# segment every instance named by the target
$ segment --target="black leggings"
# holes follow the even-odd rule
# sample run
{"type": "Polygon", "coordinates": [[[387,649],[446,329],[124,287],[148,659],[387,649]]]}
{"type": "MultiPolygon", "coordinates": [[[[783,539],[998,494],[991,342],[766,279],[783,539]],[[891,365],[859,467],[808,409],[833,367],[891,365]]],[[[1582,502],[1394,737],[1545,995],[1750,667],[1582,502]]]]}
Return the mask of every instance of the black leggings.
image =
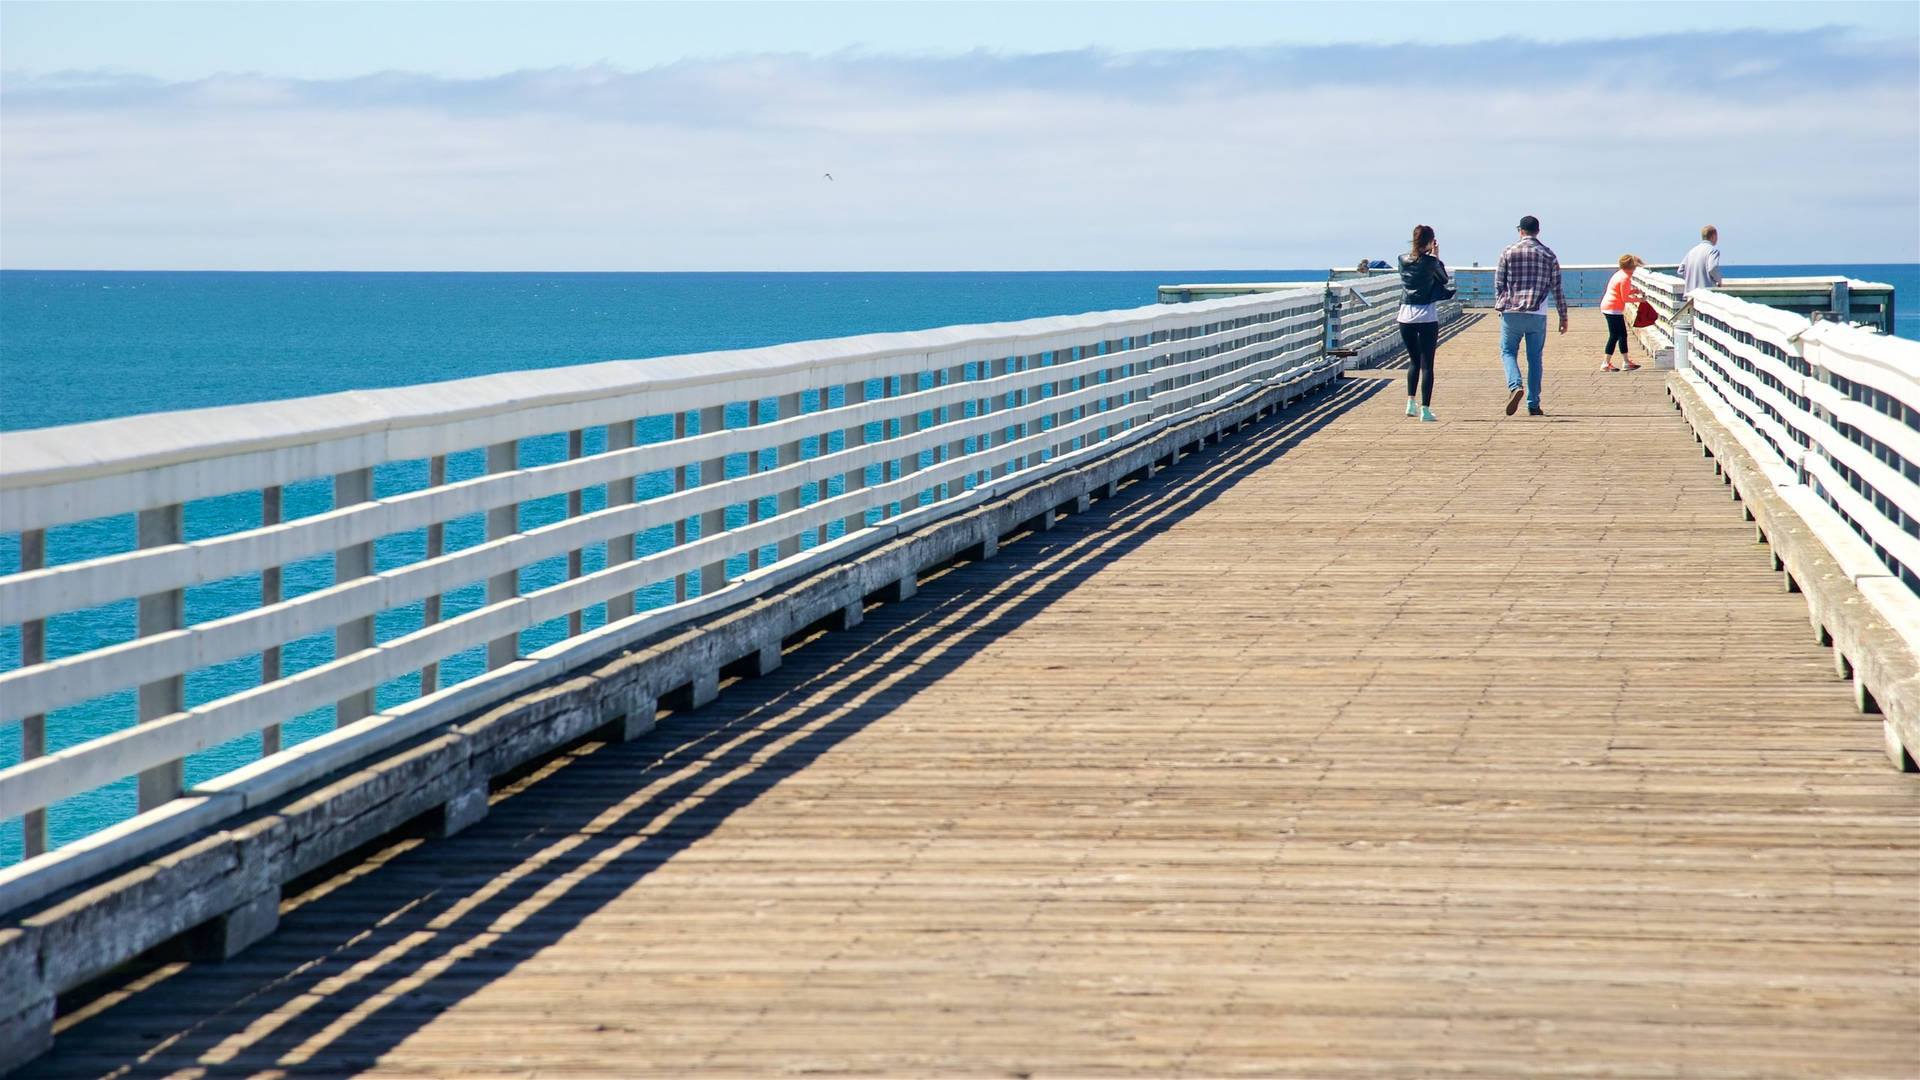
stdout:
{"type": "Polygon", "coordinates": [[[1409,398],[1414,397],[1417,389],[1423,406],[1430,406],[1434,381],[1438,323],[1434,322],[1400,323],[1399,327],[1409,358],[1407,393],[1409,398]]]}
{"type": "Polygon", "coordinates": [[[1624,312],[1603,312],[1609,329],[1609,337],[1605,351],[1608,358],[1613,355],[1616,342],[1618,343],[1620,353],[1624,358],[1628,352],[1628,339],[1624,312]]]}

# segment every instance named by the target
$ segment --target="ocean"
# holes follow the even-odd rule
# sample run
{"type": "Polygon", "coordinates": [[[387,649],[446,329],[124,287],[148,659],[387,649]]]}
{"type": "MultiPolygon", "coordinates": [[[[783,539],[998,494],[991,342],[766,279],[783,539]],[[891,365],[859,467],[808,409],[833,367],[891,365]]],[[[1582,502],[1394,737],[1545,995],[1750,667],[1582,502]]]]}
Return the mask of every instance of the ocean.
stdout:
{"type": "Polygon", "coordinates": [[[1005,273],[714,273],[654,274],[448,273],[192,273],[8,271],[0,274],[0,361],[6,392],[0,399],[0,430],[63,424],[115,416],[437,381],[506,371],[769,345],[813,339],[1133,307],[1155,302],[1157,285],[1182,281],[1325,280],[1325,270],[1005,273]]]}
{"type": "MultiPolygon", "coordinates": [[[[1157,285],[1185,282],[1326,280],[1322,270],[1077,272],[568,274],[556,273],[325,273],[0,271],[0,430],[18,430],[130,415],[454,379],[496,372],[767,345],[802,340],[1135,307],[1153,303],[1157,285]]],[[[1895,285],[1898,335],[1920,341],[1920,264],[1728,267],[1728,277],[1840,273],[1895,285]]],[[[56,658],[132,637],[133,603],[128,601],[48,620],[48,653],[56,658]]],[[[53,806],[49,828],[56,847],[133,814],[135,795],[131,779],[53,806]]],[[[132,724],[131,691],[60,710],[47,720],[50,751],[132,724]]],[[[60,564],[131,548],[131,516],[49,530],[48,561],[60,564]]],[[[190,539],[258,524],[258,496],[192,503],[185,514],[190,539]]],[[[188,619],[198,621],[245,609],[258,600],[257,575],[187,590],[188,619]]],[[[258,680],[257,654],[193,673],[187,680],[189,706],[226,696],[258,680]]],[[[187,782],[203,781],[258,756],[258,736],[250,736],[190,757],[187,782]]],[[[331,584],[331,560],[322,558],[286,568],[287,596],[331,584]]],[[[288,644],[284,662],[288,674],[331,659],[332,641],[325,635],[288,644]]],[[[288,517],[325,510],[331,498],[324,480],[287,488],[288,517]]],[[[401,535],[377,545],[381,568],[420,558],[423,540],[401,535]]],[[[288,745],[330,729],[330,709],[289,720],[288,745]]],[[[418,607],[383,614],[376,629],[382,641],[419,625],[418,607]]],[[[376,495],[418,487],[423,479],[398,466],[376,474],[376,495]]],[[[20,826],[0,823],[0,866],[21,858],[20,826]]],[[[0,768],[19,761],[19,724],[0,725],[0,768]]],[[[0,627],[0,671],[18,666],[18,626],[0,627]]],[[[478,654],[453,658],[442,665],[448,682],[480,673],[478,654]]],[[[19,568],[18,534],[0,532],[0,574],[19,568]]],[[[377,700],[386,708],[418,692],[404,680],[380,688],[377,700]]],[[[481,463],[472,454],[449,459],[450,480],[478,473],[481,463]]],[[[477,541],[479,524],[450,525],[449,549],[477,541]]],[[[479,594],[448,595],[447,617],[480,605],[479,594]]],[[[556,632],[546,627],[523,635],[523,651],[551,644],[556,632]]],[[[546,583],[550,568],[528,570],[527,588],[546,583]]],[[[529,454],[558,459],[560,446],[528,446],[529,454]]],[[[555,511],[530,505],[534,517],[555,511]]]]}

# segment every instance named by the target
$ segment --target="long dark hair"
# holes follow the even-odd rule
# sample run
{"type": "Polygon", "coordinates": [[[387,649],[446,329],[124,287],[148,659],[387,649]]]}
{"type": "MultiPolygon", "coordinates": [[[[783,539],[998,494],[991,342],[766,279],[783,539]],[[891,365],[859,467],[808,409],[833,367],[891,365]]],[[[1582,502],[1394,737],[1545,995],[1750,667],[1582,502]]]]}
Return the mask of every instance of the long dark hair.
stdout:
{"type": "Polygon", "coordinates": [[[1409,256],[1410,261],[1416,260],[1424,253],[1427,246],[1433,243],[1435,238],[1435,231],[1430,225],[1421,224],[1414,226],[1411,242],[1412,246],[1409,256]]]}

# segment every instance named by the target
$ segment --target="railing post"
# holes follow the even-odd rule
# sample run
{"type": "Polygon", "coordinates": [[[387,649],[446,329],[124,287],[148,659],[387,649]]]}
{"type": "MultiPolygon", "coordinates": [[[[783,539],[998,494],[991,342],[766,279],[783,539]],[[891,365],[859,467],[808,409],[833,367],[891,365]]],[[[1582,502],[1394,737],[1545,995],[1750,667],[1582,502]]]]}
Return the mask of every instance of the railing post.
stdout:
{"type": "MultiPolygon", "coordinates": [[[[1129,339],[1131,346],[1128,353],[1135,356],[1124,368],[1124,376],[1130,380],[1138,376],[1149,376],[1154,357],[1153,344],[1157,336],[1152,330],[1144,335],[1136,335],[1129,339]]],[[[1121,399],[1121,405],[1128,406],[1145,402],[1151,395],[1151,382],[1144,382],[1127,390],[1121,399]]],[[[1132,417],[1122,426],[1121,431],[1131,430],[1141,418],[1132,417]]]]}
{"type": "MultiPolygon", "coordinates": [[[[849,407],[866,403],[866,384],[864,380],[846,383],[843,404],[849,407]]],[[[849,450],[866,444],[866,424],[858,423],[843,430],[843,447],[849,450]]],[[[843,492],[849,494],[865,486],[865,467],[858,467],[845,472],[843,479],[843,492]]],[[[865,527],[865,510],[860,510],[845,517],[843,524],[843,535],[849,535],[865,527]]]]}
{"type": "MultiPolygon", "coordinates": [[[[581,548],[573,548],[567,552],[567,580],[578,579],[582,574],[583,553],[581,548]]],[[[567,456],[569,460],[578,460],[583,454],[583,429],[573,429],[568,432],[567,456]]],[[[567,518],[576,518],[582,515],[583,491],[577,488],[567,492],[567,518]]],[[[568,612],[568,638],[577,637],[583,632],[583,612],[579,608],[568,612]]]]}
{"type": "MultiPolygon", "coordinates": [[[[510,503],[487,510],[486,538],[490,541],[510,536],[517,531],[518,503],[510,503]]],[[[510,600],[518,594],[518,568],[510,568],[503,573],[488,577],[486,602],[490,606],[510,600]]],[[[510,634],[490,640],[487,646],[487,670],[497,669],[513,662],[518,656],[518,634],[510,634]]],[[[494,474],[514,471],[517,467],[517,440],[487,446],[487,473],[494,474]]]]}
{"type": "MultiPolygon", "coordinates": [[[[631,532],[625,532],[606,540],[606,562],[609,567],[632,561],[635,555],[635,535],[631,532]]],[[[636,444],[634,420],[628,419],[607,426],[606,431],[608,454],[629,449],[636,444]]],[[[609,508],[633,503],[635,498],[635,480],[631,474],[607,483],[606,501],[609,508]]],[[[606,621],[609,625],[634,615],[634,592],[628,589],[606,599],[606,621]]],[[[680,424],[684,425],[684,413],[680,424]]]]}
{"type": "MultiPolygon", "coordinates": [[[[775,509],[776,516],[796,510],[801,506],[801,488],[797,485],[778,492],[775,509]]],[[[801,457],[801,442],[797,439],[778,445],[775,468],[796,464],[801,457]]],[[[783,420],[799,415],[802,395],[798,392],[780,396],[777,401],[778,418],[783,420]]],[[[779,538],[776,548],[776,559],[785,559],[799,552],[802,538],[797,532],[791,536],[779,538]]]]}
{"type": "Polygon", "coordinates": [[[1691,356],[1691,334],[1694,315],[1691,303],[1683,298],[1673,307],[1668,320],[1668,329],[1674,352],[1674,370],[1687,371],[1692,367],[1691,356]]]}
{"type": "MultiPolygon", "coordinates": [[[[283,568],[276,565],[261,568],[261,606],[266,607],[280,602],[283,597],[283,568]]],[[[279,524],[283,519],[283,488],[277,485],[262,488],[262,528],[279,524]]],[[[261,685],[277,682],[282,677],[282,645],[274,644],[263,648],[261,664],[261,685]]],[[[270,756],[282,750],[283,731],[280,723],[269,723],[261,728],[262,757],[270,756]]]]}
{"type": "MultiPolygon", "coordinates": [[[[991,412],[997,414],[1009,411],[1017,402],[1017,391],[1003,391],[990,396],[988,400],[991,412]]],[[[991,428],[988,442],[984,445],[1004,445],[1012,441],[1015,437],[1004,422],[997,422],[991,428]]],[[[1011,356],[1000,359],[997,363],[998,370],[993,373],[997,377],[1011,375],[1017,370],[1017,359],[1011,356]]],[[[990,483],[996,474],[990,463],[983,472],[983,478],[990,483]]],[[[1012,463],[1008,462],[1002,472],[1012,468],[1012,463]]]]}
{"type": "MultiPolygon", "coordinates": [[[[444,554],[445,524],[437,521],[427,526],[425,559],[432,560],[444,554]]],[[[442,617],[442,594],[434,593],[425,598],[423,604],[423,628],[436,625],[442,617]]],[[[446,456],[436,455],[429,460],[428,487],[437,487],[446,484],[446,456]]],[[[421,670],[421,696],[438,692],[438,662],[428,662],[421,670]]]]}
{"type": "MultiPolygon", "coordinates": [[[[1103,393],[1088,404],[1086,415],[1096,415],[1108,411],[1111,407],[1111,395],[1103,393]]],[[[1096,369],[1089,377],[1092,385],[1103,385],[1110,380],[1112,369],[1104,366],[1096,369]]],[[[1089,432],[1083,445],[1089,445],[1107,439],[1109,428],[1104,424],[1089,432]]],[[[1093,355],[1106,356],[1112,351],[1111,342],[1103,341],[1094,347],[1093,355]]]]}
{"type": "MultiPolygon", "coordinates": [[[[1149,383],[1152,396],[1158,400],[1150,414],[1157,418],[1171,413],[1176,408],[1174,390],[1178,388],[1179,374],[1168,374],[1163,371],[1157,371],[1156,378],[1149,383]]],[[[1176,351],[1170,349],[1164,357],[1165,363],[1157,366],[1163,368],[1181,366],[1185,361],[1188,353],[1184,349],[1176,351]]],[[[1186,340],[1186,327],[1168,332],[1168,341],[1177,343],[1186,340]]],[[[1174,447],[1174,451],[1177,460],[1178,447],[1174,447]]]]}
{"type": "MultiPolygon", "coordinates": [[[[139,597],[137,604],[137,635],[144,637],[184,628],[184,590],[175,589],[139,597]]],[[[179,673],[139,686],[137,722],[145,723],[184,711],[184,673],[179,673]]],[[[183,543],[182,505],[177,503],[137,512],[137,545],[142,549],[183,543]]],[[[137,810],[144,812],[177,797],[183,790],[183,759],[176,759],[139,772],[137,810]]]]}
{"type": "MultiPolygon", "coordinates": [[[[1080,417],[1074,417],[1080,407],[1071,407],[1071,409],[1061,409],[1054,414],[1054,429],[1062,429],[1080,417]]],[[[1056,398],[1061,395],[1060,384],[1066,381],[1066,392],[1070,394],[1079,387],[1079,379],[1055,379],[1047,385],[1052,387],[1050,394],[1056,398]]],[[[1054,444],[1054,457],[1073,452],[1073,444],[1079,440],[1079,435],[1074,438],[1065,438],[1054,444]]],[[[1074,346],[1068,350],[1068,363],[1072,363],[1081,357],[1081,351],[1086,346],[1074,346]]],[[[1060,355],[1057,351],[1054,355],[1054,363],[1060,363],[1060,355]]]]}
{"type": "MultiPolygon", "coordinates": [[[[1177,390],[1181,381],[1180,375],[1166,375],[1164,371],[1156,371],[1156,375],[1164,375],[1166,380],[1154,379],[1150,384],[1156,398],[1165,390],[1164,404],[1155,405],[1154,416],[1163,417],[1175,409],[1173,390],[1177,390]]],[[[1173,350],[1169,349],[1161,358],[1164,363],[1155,363],[1156,370],[1187,364],[1187,350],[1173,350]]],[[[1187,327],[1182,327],[1177,331],[1167,331],[1167,342],[1185,342],[1187,338],[1187,327]]],[[[1176,455],[1180,448],[1175,448],[1176,455]]]]}
{"type": "MultiPolygon", "coordinates": [[[[45,621],[37,618],[21,623],[20,640],[20,664],[23,669],[45,662],[45,621]]],[[[31,858],[48,850],[47,809],[39,807],[23,815],[23,856],[31,858]]],[[[37,714],[21,719],[21,761],[43,756],[46,752],[45,714],[37,714]]],[[[45,530],[29,529],[20,533],[20,573],[37,570],[45,566],[45,530]]]]}
{"type": "MultiPolygon", "coordinates": [[[[1051,399],[1055,383],[1050,379],[1031,384],[1030,400],[1035,403],[1042,403],[1051,399]]],[[[1043,435],[1053,427],[1053,413],[1045,413],[1030,421],[1027,431],[1028,435],[1043,435]]],[[[1045,354],[1037,353],[1032,356],[1032,366],[1036,374],[1056,363],[1056,354],[1051,352],[1045,354]]],[[[1052,445],[1048,445],[1024,459],[1034,465],[1042,464],[1051,458],[1052,445]]]]}
{"type": "Polygon", "coordinates": [[[1165,337],[1166,331],[1152,331],[1145,340],[1148,347],[1144,356],[1129,366],[1129,374],[1143,377],[1139,386],[1129,392],[1127,404],[1144,403],[1149,406],[1141,420],[1149,423],[1157,414],[1157,407],[1151,400],[1155,396],[1154,369],[1158,367],[1159,351],[1155,348],[1165,337]]]}
{"type": "MultiPolygon", "coordinates": [[[[748,422],[750,426],[757,427],[767,422],[763,407],[763,399],[756,398],[749,403],[748,422]]],[[[755,496],[748,499],[746,505],[746,524],[750,526],[761,520],[760,498],[755,496]]],[[[756,445],[748,454],[745,475],[752,476],[761,471],[761,448],[756,445]]],[[[747,551],[747,567],[750,572],[759,568],[761,564],[761,545],[757,543],[747,551]]]]}
{"type": "MultiPolygon", "coordinates": [[[[958,437],[942,444],[938,458],[940,462],[949,462],[964,455],[964,433],[958,437]]],[[[942,377],[942,385],[949,387],[966,381],[966,364],[947,367],[942,377]]],[[[942,407],[935,419],[937,424],[945,425],[954,421],[956,412],[964,416],[964,402],[958,402],[942,407]]],[[[942,498],[949,498],[959,493],[954,485],[960,485],[964,489],[960,477],[943,484],[942,498]]]]}
{"type": "MultiPolygon", "coordinates": [[[[891,406],[880,421],[879,441],[884,443],[893,441],[896,437],[894,433],[894,419],[891,406]]],[[[894,477],[894,464],[897,459],[889,456],[883,458],[879,463],[879,485],[887,485],[894,477]]],[[[885,376],[880,379],[880,395],[883,400],[890,400],[898,396],[894,388],[894,376],[885,376]]],[[[879,506],[881,521],[889,519],[894,515],[894,503],[889,501],[879,506]]]]}
{"type": "MultiPolygon", "coordinates": [[[[1125,367],[1124,376],[1130,380],[1137,376],[1145,375],[1151,370],[1153,356],[1152,345],[1157,335],[1150,330],[1147,335],[1134,337],[1130,340],[1135,348],[1129,350],[1130,354],[1136,352],[1144,352],[1144,354],[1130,361],[1125,367]]],[[[1127,389],[1120,404],[1129,406],[1144,400],[1150,396],[1150,383],[1127,389]]],[[[1121,430],[1130,430],[1135,424],[1131,418],[1121,430]]]]}
{"type": "MultiPolygon", "coordinates": [[[[724,588],[727,583],[727,570],[725,557],[701,567],[701,594],[705,596],[724,588]]],[[[702,541],[725,532],[725,506],[703,512],[700,519],[700,532],[702,541]]],[[[700,466],[700,486],[716,485],[725,481],[725,456],[701,461],[700,466]]],[[[702,435],[721,430],[725,424],[725,406],[711,406],[699,411],[699,427],[702,435]]]]}
{"type": "MultiPolygon", "coordinates": [[[[340,625],[335,629],[335,658],[343,658],[373,647],[375,643],[375,621],[373,616],[365,616],[340,625]]],[[[372,575],[374,569],[373,544],[369,542],[338,549],[335,555],[335,584],[372,575]]],[[[370,467],[337,474],[334,479],[334,508],[369,501],[372,497],[373,472],[370,467]]],[[[342,726],[374,713],[376,687],[369,687],[350,694],[336,703],[336,726],[342,726]]]]}
{"type": "MultiPolygon", "coordinates": [[[[1025,373],[1028,369],[1030,356],[1024,355],[1008,358],[1009,373],[1025,373]]],[[[1028,404],[1030,400],[1028,386],[1023,383],[1013,394],[1014,398],[1012,408],[1017,409],[1028,404]]],[[[1026,467],[1027,457],[1023,455],[1009,461],[1005,465],[1003,475],[1009,475],[1026,467]]],[[[1024,438],[1029,430],[1026,420],[1013,425],[1014,430],[1008,434],[1008,441],[1018,441],[1024,438]]]]}
{"type": "MultiPolygon", "coordinates": [[[[978,400],[977,415],[982,421],[976,443],[976,450],[983,454],[995,445],[1007,443],[1010,439],[1004,425],[991,425],[985,422],[987,417],[1006,411],[1007,392],[1002,389],[984,395],[978,400]]],[[[982,361],[983,377],[990,380],[1013,372],[1015,360],[1011,357],[1003,357],[996,360],[982,361]]],[[[976,474],[976,484],[990,483],[994,477],[993,466],[988,462],[976,474]]]]}
{"type": "MultiPolygon", "coordinates": [[[[899,417],[900,437],[903,440],[920,431],[920,411],[915,409],[899,417]]],[[[899,460],[899,470],[902,478],[920,470],[919,452],[903,452],[899,460]]],[[[903,396],[915,394],[921,390],[920,383],[921,372],[916,371],[910,376],[903,373],[900,377],[900,389],[903,396]]],[[[918,492],[900,500],[902,512],[917,508],[919,504],[918,492]],[[910,506],[906,498],[913,500],[910,506]]]]}
{"type": "Polygon", "coordinates": [[[1330,353],[1339,348],[1341,298],[1334,285],[1328,285],[1325,291],[1323,309],[1323,353],[1330,353]]]}
{"type": "MultiPolygon", "coordinates": [[[[1060,409],[1051,414],[1051,426],[1055,430],[1073,421],[1076,408],[1060,409]]],[[[1070,378],[1065,380],[1056,379],[1050,382],[1049,396],[1055,399],[1063,395],[1062,387],[1063,381],[1067,388],[1065,392],[1070,393],[1075,389],[1076,379],[1070,378]]],[[[1052,456],[1060,456],[1072,451],[1074,439],[1065,439],[1052,444],[1052,456]]],[[[1081,357],[1081,346],[1073,346],[1066,350],[1068,363],[1075,361],[1081,357]]],[[[1056,365],[1060,363],[1058,350],[1054,353],[1056,365]]]]}
{"type": "MultiPolygon", "coordinates": [[[[820,524],[814,530],[816,546],[824,545],[830,540],[831,521],[820,524]]],[[[816,392],[818,396],[818,411],[824,412],[831,409],[830,388],[822,385],[816,392]]],[[[817,437],[817,456],[824,456],[832,452],[830,441],[830,432],[822,431],[817,437]]],[[[817,501],[824,501],[830,497],[829,481],[824,478],[816,482],[817,501]]]]}
{"type": "MultiPolygon", "coordinates": [[[[964,381],[965,370],[963,365],[954,365],[935,371],[934,380],[937,387],[944,389],[964,381]]],[[[933,448],[932,463],[937,465],[949,462],[961,451],[963,445],[959,439],[951,439],[942,442],[933,448]]],[[[930,419],[933,426],[940,427],[952,422],[961,409],[958,403],[939,406],[930,412],[930,419]]],[[[934,497],[943,501],[955,494],[954,481],[944,481],[934,497]]]]}
{"type": "MultiPolygon", "coordinates": [[[[674,577],[674,603],[682,603],[689,597],[689,574],[681,573],[674,577]]],[[[688,436],[688,412],[683,409],[675,412],[673,424],[673,438],[678,441],[688,436]]],[[[680,517],[674,521],[673,543],[675,547],[683,546],[688,540],[688,518],[680,517]]],[[[688,489],[688,468],[683,464],[674,469],[674,492],[681,492],[688,489]]],[[[630,534],[627,540],[629,559],[633,542],[630,534]]],[[[631,501],[631,480],[628,480],[629,500],[631,501]]],[[[628,598],[629,615],[631,607],[631,594],[628,598]]],[[[610,608],[608,622],[612,622],[610,608]]]]}
{"type": "MultiPolygon", "coordinates": [[[[1183,367],[1190,362],[1196,362],[1204,359],[1205,349],[1189,347],[1182,352],[1180,362],[1183,367]]],[[[1197,377],[1189,370],[1173,376],[1173,389],[1185,390],[1197,377]]],[[[1204,327],[1189,327],[1184,336],[1189,342],[1211,330],[1213,326],[1209,325],[1204,327]]],[[[1175,403],[1169,406],[1169,413],[1189,407],[1191,403],[1189,396],[1181,395],[1175,403]]]]}
{"type": "MultiPolygon", "coordinates": [[[[969,438],[974,442],[973,454],[978,454],[984,447],[984,432],[985,400],[975,388],[974,395],[959,406],[962,417],[973,421],[967,428],[976,434],[969,435],[964,430],[956,441],[955,456],[968,456],[966,443],[969,438]],[[971,418],[967,415],[971,409],[971,418]]],[[[986,361],[976,361],[971,366],[973,381],[978,382],[988,378],[988,365],[986,361]]],[[[978,468],[968,470],[962,483],[963,490],[977,486],[981,481],[978,468]]]]}

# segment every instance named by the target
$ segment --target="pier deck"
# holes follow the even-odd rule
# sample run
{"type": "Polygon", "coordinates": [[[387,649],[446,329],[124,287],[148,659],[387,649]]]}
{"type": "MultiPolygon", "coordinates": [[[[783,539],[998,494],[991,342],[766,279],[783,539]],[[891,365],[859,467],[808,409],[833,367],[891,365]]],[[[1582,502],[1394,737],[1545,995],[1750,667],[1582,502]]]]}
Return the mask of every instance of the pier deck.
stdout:
{"type": "Polygon", "coordinates": [[[1175,466],[1180,482],[1141,482],[978,565],[956,567],[895,602],[631,745],[586,747],[523,779],[469,832],[421,847],[403,843],[364,867],[290,896],[280,931],[224,965],[171,966],[62,1019],[58,1042],[25,1076],[374,1072],[386,1076],[889,1074],[1912,1076],[1920,1060],[1920,786],[1885,766],[1877,719],[1864,717],[1662,388],[1664,373],[1599,374],[1600,316],[1581,311],[1568,337],[1549,336],[1546,418],[1504,417],[1495,320],[1485,317],[1440,347],[1436,425],[1402,417],[1401,372],[1368,372],[1175,466]]]}

